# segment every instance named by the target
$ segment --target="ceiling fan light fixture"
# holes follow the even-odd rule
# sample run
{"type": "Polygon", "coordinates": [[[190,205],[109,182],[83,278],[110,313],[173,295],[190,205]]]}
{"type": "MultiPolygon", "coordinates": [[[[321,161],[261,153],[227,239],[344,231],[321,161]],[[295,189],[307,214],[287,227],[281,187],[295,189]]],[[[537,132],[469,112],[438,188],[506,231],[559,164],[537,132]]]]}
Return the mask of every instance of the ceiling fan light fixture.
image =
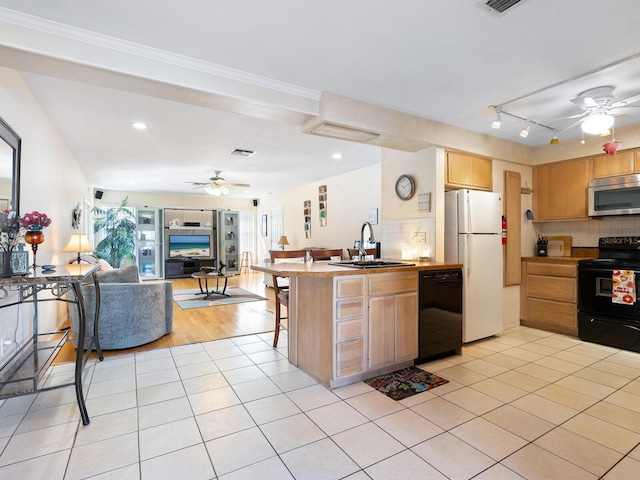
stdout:
{"type": "Polygon", "coordinates": [[[524,138],[527,138],[530,132],[530,128],[529,124],[526,124],[524,128],[520,131],[519,135],[524,138]]]}
{"type": "Polygon", "coordinates": [[[498,110],[496,117],[491,126],[494,129],[500,129],[501,127],[501,116],[499,111],[498,110]]]}
{"type": "Polygon", "coordinates": [[[223,186],[219,188],[222,195],[227,195],[229,193],[229,189],[227,187],[223,186]]]}
{"type": "Polygon", "coordinates": [[[614,122],[614,117],[605,113],[595,113],[592,114],[582,122],[581,127],[582,131],[588,134],[597,135],[607,131],[613,126],[614,122]]]}

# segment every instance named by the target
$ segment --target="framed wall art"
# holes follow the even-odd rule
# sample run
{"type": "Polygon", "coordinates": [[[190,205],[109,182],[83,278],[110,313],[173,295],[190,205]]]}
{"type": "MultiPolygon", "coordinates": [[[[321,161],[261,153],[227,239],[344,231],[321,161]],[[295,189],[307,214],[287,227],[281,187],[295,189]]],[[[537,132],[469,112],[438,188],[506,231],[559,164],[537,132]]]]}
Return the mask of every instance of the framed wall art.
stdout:
{"type": "Polygon", "coordinates": [[[321,185],[323,186],[319,186],[319,221],[321,227],[327,226],[327,189],[326,185],[321,185]]]}
{"type": "Polygon", "coordinates": [[[304,207],[303,211],[304,215],[304,226],[305,238],[311,238],[311,200],[304,200],[304,207]]]}

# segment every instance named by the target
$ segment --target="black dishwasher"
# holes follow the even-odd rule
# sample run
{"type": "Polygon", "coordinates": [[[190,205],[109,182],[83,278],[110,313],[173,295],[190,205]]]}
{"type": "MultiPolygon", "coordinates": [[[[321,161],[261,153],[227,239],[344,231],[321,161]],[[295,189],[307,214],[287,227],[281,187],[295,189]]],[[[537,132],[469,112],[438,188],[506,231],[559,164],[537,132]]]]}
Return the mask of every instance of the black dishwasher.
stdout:
{"type": "Polygon", "coordinates": [[[462,310],[463,298],[462,294],[463,282],[462,271],[458,269],[445,270],[425,271],[418,272],[420,276],[419,289],[419,355],[414,363],[419,364],[440,357],[460,352],[462,344],[462,310]]]}

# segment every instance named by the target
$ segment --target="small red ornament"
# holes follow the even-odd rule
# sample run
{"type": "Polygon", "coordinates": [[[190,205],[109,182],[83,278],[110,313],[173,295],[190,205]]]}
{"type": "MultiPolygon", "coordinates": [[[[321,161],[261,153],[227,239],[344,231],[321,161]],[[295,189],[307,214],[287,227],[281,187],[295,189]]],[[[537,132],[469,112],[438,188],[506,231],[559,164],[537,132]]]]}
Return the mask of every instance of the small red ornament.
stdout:
{"type": "Polygon", "coordinates": [[[616,154],[619,147],[621,146],[622,142],[614,141],[612,142],[608,142],[604,144],[603,145],[603,151],[607,154],[612,156],[616,154]]]}

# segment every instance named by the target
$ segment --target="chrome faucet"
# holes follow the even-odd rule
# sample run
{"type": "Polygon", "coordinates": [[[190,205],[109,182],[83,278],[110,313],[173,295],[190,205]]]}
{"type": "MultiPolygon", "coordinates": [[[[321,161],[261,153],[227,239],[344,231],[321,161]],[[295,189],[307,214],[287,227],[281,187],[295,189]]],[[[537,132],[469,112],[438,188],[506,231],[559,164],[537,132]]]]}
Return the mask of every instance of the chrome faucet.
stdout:
{"type": "Polygon", "coordinates": [[[361,233],[359,251],[361,259],[365,258],[367,254],[364,245],[364,231],[366,226],[370,227],[369,228],[370,235],[369,240],[371,242],[375,242],[375,239],[373,231],[372,226],[369,222],[364,222],[361,228],[361,233]]]}

